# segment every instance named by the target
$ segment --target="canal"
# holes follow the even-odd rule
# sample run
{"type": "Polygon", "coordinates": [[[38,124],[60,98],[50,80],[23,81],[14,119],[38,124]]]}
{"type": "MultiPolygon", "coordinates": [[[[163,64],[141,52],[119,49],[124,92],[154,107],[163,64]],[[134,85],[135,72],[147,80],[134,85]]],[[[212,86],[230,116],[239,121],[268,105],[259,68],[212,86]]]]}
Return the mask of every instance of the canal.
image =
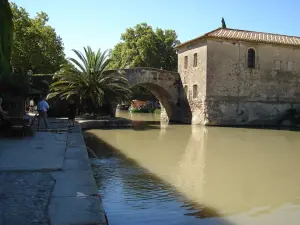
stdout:
{"type": "Polygon", "coordinates": [[[197,224],[212,225],[283,225],[287,224],[292,225],[300,224],[300,132],[235,128],[206,127],[185,125],[163,125],[159,123],[159,115],[151,114],[130,114],[120,111],[119,115],[136,121],[132,129],[91,130],[86,132],[87,143],[98,155],[99,159],[93,159],[92,163],[101,196],[111,225],[127,224],[138,225],[142,224],[157,225],[192,225],[197,224]]]}

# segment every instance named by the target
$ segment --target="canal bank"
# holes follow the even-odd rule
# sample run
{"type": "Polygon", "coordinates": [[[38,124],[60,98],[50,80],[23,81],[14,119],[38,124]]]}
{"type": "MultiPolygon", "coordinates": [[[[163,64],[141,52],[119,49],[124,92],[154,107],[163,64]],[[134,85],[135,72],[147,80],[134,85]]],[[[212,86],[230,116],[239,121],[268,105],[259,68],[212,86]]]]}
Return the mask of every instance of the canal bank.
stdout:
{"type": "Polygon", "coordinates": [[[95,224],[106,225],[106,215],[99,197],[96,184],[93,175],[80,126],[68,130],[67,120],[50,119],[50,125],[53,132],[38,132],[32,137],[26,137],[22,139],[0,139],[0,224],[6,225],[38,224],[64,225],[73,224],[95,224]]]}
{"type": "Polygon", "coordinates": [[[76,118],[76,121],[79,123],[82,130],[94,129],[111,128],[109,129],[118,128],[127,128],[132,127],[132,121],[129,119],[121,118],[115,117],[117,118],[103,118],[99,119],[87,118],[76,118]]]}

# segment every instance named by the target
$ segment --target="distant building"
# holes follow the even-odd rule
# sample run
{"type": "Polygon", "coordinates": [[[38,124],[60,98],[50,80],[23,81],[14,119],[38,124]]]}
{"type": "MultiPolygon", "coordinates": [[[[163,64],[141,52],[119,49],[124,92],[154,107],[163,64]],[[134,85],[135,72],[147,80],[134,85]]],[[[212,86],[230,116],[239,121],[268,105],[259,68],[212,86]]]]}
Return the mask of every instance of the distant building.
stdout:
{"type": "Polygon", "coordinates": [[[132,100],[131,103],[131,108],[150,108],[148,109],[156,108],[160,108],[160,105],[158,101],[148,101],[136,100],[132,100]]]}
{"type": "Polygon", "coordinates": [[[264,120],[281,114],[289,108],[300,106],[300,37],[295,37],[283,35],[223,28],[219,28],[201,36],[181,44],[177,46],[178,54],[178,68],[184,87],[184,93],[181,94],[181,99],[184,99],[186,94],[192,113],[192,124],[204,124],[217,125],[228,124],[232,125],[245,123],[256,120],[264,120]]]}
{"type": "Polygon", "coordinates": [[[136,100],[132,100],[131,103],[131,108],[142,108],[147,106],[147,101],[136,100]]]}

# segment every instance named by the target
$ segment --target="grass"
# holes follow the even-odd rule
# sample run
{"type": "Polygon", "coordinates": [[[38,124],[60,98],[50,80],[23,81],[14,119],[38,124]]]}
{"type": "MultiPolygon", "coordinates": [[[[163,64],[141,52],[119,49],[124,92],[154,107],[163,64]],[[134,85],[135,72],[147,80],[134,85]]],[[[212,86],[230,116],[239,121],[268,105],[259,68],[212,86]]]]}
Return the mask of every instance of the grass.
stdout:
{"type": "Polygon", "coordinates": [[[161,112],[161,109],[155,109],[153,113],[158,114],[162,113],[161,112]]]}

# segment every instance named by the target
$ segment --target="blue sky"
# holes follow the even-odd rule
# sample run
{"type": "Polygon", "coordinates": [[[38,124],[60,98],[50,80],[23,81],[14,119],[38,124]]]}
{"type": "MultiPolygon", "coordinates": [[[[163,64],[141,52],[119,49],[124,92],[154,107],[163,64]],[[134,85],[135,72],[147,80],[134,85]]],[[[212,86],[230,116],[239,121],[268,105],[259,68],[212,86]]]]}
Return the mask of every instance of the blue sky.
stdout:
{"type": "Polygon", "coordinates": [[[120,40],[120,35],[128,28],[142,22],[146,22],[154,28],[159,27],[163,29],[173,29],[177,32],[179,40],[182,42],[194,38],[214,29],[221,26],[221,18],[224,17],[228,28],[234,28],[284,34],[296,36],[300,36],[300,31],[299,27],[300,15],[299,11],[300,5],[300,0],[288,0],[284,1],[264,0],[186,0],[182,1],[174,0],[89,0],[13,0],[16,4],[27,9],[31,16],[35,16],[36,12],[43,11],[49,15],[49,24],[54,27],[63,40],[67,56],[73,56],[71,49],[80,49],[84,46],[90,45],[94,49],[104,49],[113,48],[120,40]]]}

